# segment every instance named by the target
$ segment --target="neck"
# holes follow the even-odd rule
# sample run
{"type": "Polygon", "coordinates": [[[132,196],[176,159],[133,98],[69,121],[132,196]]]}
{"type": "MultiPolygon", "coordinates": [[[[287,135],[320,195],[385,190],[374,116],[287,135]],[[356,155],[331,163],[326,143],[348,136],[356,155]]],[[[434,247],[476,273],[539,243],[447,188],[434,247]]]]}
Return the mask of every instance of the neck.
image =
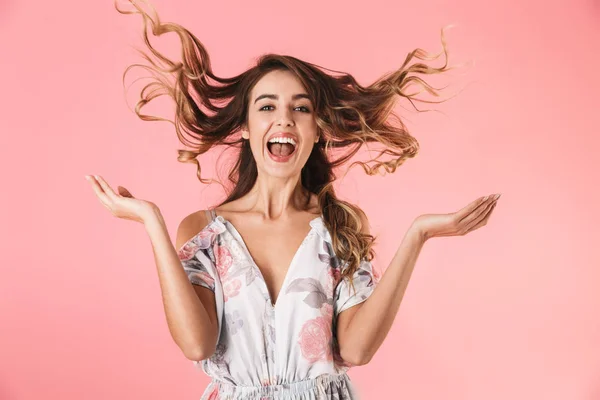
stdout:
{"type": "Polygon", "coordinates": [[[305,209],[309,192],[302,186],[299,174],[295,176],[283,178],[265,177],[259,174],[253,187],[246,196],[253,211],[263,214],[265,219],[272,220],[287,219],[292,214],[305,209]]]}

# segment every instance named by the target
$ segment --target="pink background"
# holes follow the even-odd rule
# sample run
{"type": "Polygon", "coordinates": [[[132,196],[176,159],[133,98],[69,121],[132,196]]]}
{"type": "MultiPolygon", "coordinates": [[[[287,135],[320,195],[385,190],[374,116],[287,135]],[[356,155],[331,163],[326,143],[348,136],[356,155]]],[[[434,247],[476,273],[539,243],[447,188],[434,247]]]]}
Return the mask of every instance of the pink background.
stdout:
{"type": "MultiPolygon", "coordinates": [[[[390,176],[369,178],[356,167],[339,186],[339,195],[364,207],[378,238],[376,266],[385,270],[411,221],[421,213],[454,212],[481,195],[504,193],[488,225],[463,237],[435,238],[424,246],[391,333],[370,364],[350,370],[350,376],[365,399],[423,399],[500,400],[511,399],[600,400],[600,259],[598,251],[598,144],[600,5],[597,0],[480,2],[470,0],[411,2],[305,0],[297,2],[202,2],[154,0],[163,21],[175,21],[192,30],[208,48],[217,75],[228,76],[242,72],[258,55],[270,51],[293,55],[333,69],[350,71],[363,85],[400,66],[408,52],[417,47],[433,52],[441,51],[439,32],[444,25],[457,24],[447,32],[451,63],[474,61],[474,66],[430,82],[464,92],[437,108],[445,113],[403,112],[412,133],[421,142],[421,153],[390,176]]],[[[127,66],[141,60],[132,47],[142,47],[140,16],[118,14],[111,1],[16,2],[0,1],[1,103],[0,109],[2,268],[0,284],[0,399],[198,399],[209,380],[179,350],[168,333],[150,243],[142,225],[112,217],[96,199],[84,174],[101,174],[112,186],[125,185],[135,195],[158,203],[167,221],[172,238],[182,217],[215,203],[221,196],[219,186],[204,187],[195,178],[195,166],[176,162],[178,143],[170,124],[141,122],[126,106],[120,77],[127,66]]],[[[170,55],[177,55],[176,38],[153,41],[170,55]]],[[[172,104],[164,101],[147,110],[171,117],[172,104]]],[[[207,176],[212,176],[213,156],[203,159],[207,176]]],[[[132,107],[139,92],[139,83],[128,95],[132,107]]],[[[130,74],[128,84],[142,71],[130,74]]]]}

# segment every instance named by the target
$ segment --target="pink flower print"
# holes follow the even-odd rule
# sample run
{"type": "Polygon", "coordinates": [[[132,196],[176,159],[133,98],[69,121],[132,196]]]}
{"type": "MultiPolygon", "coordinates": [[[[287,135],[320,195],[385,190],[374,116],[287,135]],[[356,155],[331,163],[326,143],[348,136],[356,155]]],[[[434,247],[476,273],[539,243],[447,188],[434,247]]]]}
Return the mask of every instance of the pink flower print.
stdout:
{"type": "Polygon", "coordinates": [[[207,249],[211,244],[214,238],[218,233],[215,229],[215,228],[211,226],[212,227],[207,227],[197,234],[196,239],[200,248],[205,249],[207,249]]]}
{"type": "Polygon", "coordinates": [[[305,322],[300,332],[299,344],[303,355],[305,359],[312,363],[322,360],[326,361],[332,359],[331,343],[332,337],[332,320],[324,317],[319,317],[305,322]]]}
{"type": "MultiPolygon", "coordinates": [[[[279,375],[275,375],[277,376],[269,377],[262,377],[260,383],[261,381],[261,385],[264,386],[276,385],[279,380],[279,375]]],[[[261,397],[261,400],[266,399],[268,398],[266,397],[261,397]]]]}
{"type": "Polygon", "coordinates": [[[217,271],[221,279],[227,279],[228,271],[231,266],[233,262],[233,258],[228,248],[221,245],[217,245],[215,254],[217,271]]]}
{"type": "Polygon", "coordinates": [[[326,293],[328,297],[333,297],[334,290],[339,282],[341,278],[341,274],[338,268],[333,268],[333,267],[328,269],[326,280],[326,288],[325,286],[326,293]]]}
{"type": "Polygon", "coordinates": [[[330,321],[332,320],[333,314],[333,307],[331,304],[327,303],[323,303],[322,307],[321,308],[321,312],[324,318],[328,319],[330,321]]]}
{"type": "Polygon", "coordinates": [[[229,299],[238,295],[240,291],[241,285],[241,281],[238,279],[229,279],[224,282],[223,287],[224,296],[224,300],[226,303],[229,299]]]}
{"type": "Polygon", "coordinates": [[[216,384],[214,389],[213,390],[210,394],[208,398],[208,400],[219,400],[219,388],[218,384],[216,384]]]}
{"type": "Polygon", "coordinates": [[[341,278],[341,273],[339,269],[340,268],[333,268],[331,269],[330,270],[330,274],[333,278],[334,284],[334,288],[338,284],[341,278]]]}
{"type": "Polygon", "coordinates": [[[372,264],[372,269],[373,279],[375,283],[379,283],[381,275],[380,274],[378,269],[373,265],[372,264]]]}
{"type": "Polygon", "coordinates": [[[180,260],[185,261],[190,259],[195,255],[198,250],[199,246],[196,244],[194,240],[191,240],[184,244],[178,251],[178,256],[180,260]]]}

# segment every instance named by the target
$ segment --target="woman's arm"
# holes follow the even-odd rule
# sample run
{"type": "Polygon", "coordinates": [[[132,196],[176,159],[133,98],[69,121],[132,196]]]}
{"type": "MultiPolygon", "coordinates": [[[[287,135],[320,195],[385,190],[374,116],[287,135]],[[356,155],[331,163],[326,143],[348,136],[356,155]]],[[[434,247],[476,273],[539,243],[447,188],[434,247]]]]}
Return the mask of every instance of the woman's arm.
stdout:
{"type": "MultiPolygon", "coordinates": [[[[213,354],[216,347],[218,331],[218,322],[216,316],[215,298],[212,291],[200,286],[192,285],[172,243],[159,209],[154,202],[134,197],[130,191],[120,185],[117,194],[101,176],[97,175],[85,175],[100,202],[116,217],[144,224],[151,241],[159,277],[165,313],[170,332],[176,343],[188,359],[200,361],[213,354]]],[[[201,212],[202,221],[198,224],[199,219],[193,214],[185,218],[180,224],[177,235],[177,249],[181,248],[198,230],[206,224],[204,213],[201,212]]]]}
{"type": "MultiPolygon", "coordinates": [[[[420,230],[411,226],[392,260],[382,276],[379,282],[367,300],[340,313],[337,324],[337,336],[342,358],[354,365],[363,365],[369,362],[383,342],[390,330],[400,305],[421,249],[426,240],[420,230]]],[[[368,223],[362,223],[366,233],[368,233],[368,223]]]]}
{"type": "MultiPolygon", "coordinates": [[[[357,366],[369,362],[388,334],[400,305],[417,260],[424,243],[432,237],[451,236],[463,236],[487,224],[500,196],[497,194],[478,198],[457,212],[444,214],[424,214],[415,219],[406,233],[394,257],[377,285],[367,300],[340,313],[338,320],[338,341],[342,358],[357,366]]],[[[368,222],[363,214],[363,229],[368,229],[368,222]]]]}
{"type": "MultiPolygon", "coordinates": [[[[157,209],[143,222],[152,244],[161,290],[164,309],[169,330],[174,340],[186,357],[191,360],[199,361],[209,357],[214,353],[218,337],[216,310],[214,293],[208,289],[200,286],[191,284],[182,266],[175,247],[173,246],[160,211],[157,209]]],[[[177,232],[176,244],[177,250],[197,232],[198,223],[190,215],[181,222],[177,232]]]]}

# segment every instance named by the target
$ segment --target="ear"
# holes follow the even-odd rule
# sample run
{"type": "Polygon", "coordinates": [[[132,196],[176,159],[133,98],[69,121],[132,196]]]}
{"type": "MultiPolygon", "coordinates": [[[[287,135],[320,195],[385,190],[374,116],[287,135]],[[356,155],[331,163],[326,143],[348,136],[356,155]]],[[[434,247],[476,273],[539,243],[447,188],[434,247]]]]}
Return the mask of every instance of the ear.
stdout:
{"type": "Polygon", "coordinates": [[[324,133],[322,129],[318,128],[316,133],[316,137],[314,142],[317,143],[318,143],[321,137],[324,136],[324,133]]]}
{"type": "Polygon", "coordinates": [[[249,139],[249,133],[247,128],[244,124],[241,128],[242,138],[247,139],[249,139]]]}

